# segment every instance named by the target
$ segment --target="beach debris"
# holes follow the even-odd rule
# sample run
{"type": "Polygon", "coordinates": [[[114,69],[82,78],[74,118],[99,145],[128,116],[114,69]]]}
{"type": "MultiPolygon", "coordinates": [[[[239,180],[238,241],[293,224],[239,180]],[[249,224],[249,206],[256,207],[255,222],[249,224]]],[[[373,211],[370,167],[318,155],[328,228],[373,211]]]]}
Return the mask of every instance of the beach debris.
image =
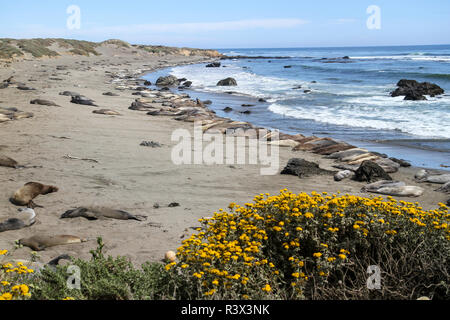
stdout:
{"type": "Polygon", "coordinates": [[[17,169],[19,166],[18,162],[13,159],[3,155],[0,155],[0,167],[6,167],[13,168],[17,169]]]}
{"type": "Polygon", "coordinates": [[[95,114],[99,114],[113,116],[118,116],[122,115],[118,112],[110,109],[102,109],[98,110],[94,110],[93,113],[95,114]]]}
{"type": "Polygon", "coordinates": [[[350,178],[354,176],[354,171],[348,170],[338,172],[334,177],[334,180],[338,182],[339,182],[348,178],[350,178]]]}
{"type": "Polygon", "coordinates": [[[180,207],[181,205],[180,204],[176,202],[173,202],[169,204],[168,207],[171,208],[180,207]]]}
{"type": "Polygon", "coordinates": [[[398,88],[393,92],[391,94],[392,97],[405,96],[404,100],[411,100],[415,101],[420,100],[427,100],[426,95],[433,97],[444,94],[446,92],[442,88],[435,84],[427,82],[420,83],[414,80],[401,79],[397,84],[398,88]]]}
{"type": "Polygon", "coordinates": [[[368,183],[374,182],[378,180],[385,180],[392,181],[392,178],[387,174],[383,168],[374,162],[372,161],[364,161],[359,168],[355,173],[355,175],[354,180],[362,182],[370,182],[368,183]]]}
{"type": "Polygon", "coordinates": [[[380,194],[393,196],[408,197],[418,197],[424,194],[424,189],[416,186],[407,186],[404,182],[394,181],[390,181],[382,180],[375,183],[370,184],[364,187],[361,191],[363,192],[367,192],[380,194]]]}
{"type": "Polygon", "coordinates": [[[71,103],[82,105],[95,106],[97,106],[94,101],[90,99],[80,95],[76,95],[78,96],[72,96],[71,103]]]}
{"type": "Polygon", "coordinates": [[[176,253],[172,251],[169,251],[165,253],[165,260],[169,262],[175,262],[176,260],[176,253]]]}
{"type": "Polygon", "coordinates": [[[74,160],[86,161],[95,163],[99,163],[100,162],[94,159],[84,158],[74,157],[69,155],[65,155],[63,158],[65,159],[74,160]]]}
{"type": "Polygon", "coordinates": [[[160,143],[152,141],[144,141],[139,145],[141,146],[155,148],[160,148],[163,146],[160,143]]]}
{"type": "Polygon", "coordinates": [[[303,159],[297,158],[290,159],[286,167],[282,170],[281,175],[292,175],[297,176],[300,178],[308,177],[316,175],[321,175],[332,174],[336,173],[327,170],[321,169],[317,163],[310,162],[303,159]]]}
{"type": "Polygon", "coordinates": [[[217,86],[236,86],[238,85],[236,80],[233,78],[230,77],[219,81],[217,84],[217,86]]]}
{"type": "Polygon", "coordinates": [[[17,89],[24,91],[32,91],[36,90],[35,88],[31,87],[29,87],[23,84],[19,84],[17,87],[17,89]]]}
{"type": "Polygon", "coordinates": [[[60,107],[60,106],[53,102],[48,100],[39,99],[35,99],[35,100],[30,101],[30,104],[40,105],[49,106],[53,106],[60,107]]]}

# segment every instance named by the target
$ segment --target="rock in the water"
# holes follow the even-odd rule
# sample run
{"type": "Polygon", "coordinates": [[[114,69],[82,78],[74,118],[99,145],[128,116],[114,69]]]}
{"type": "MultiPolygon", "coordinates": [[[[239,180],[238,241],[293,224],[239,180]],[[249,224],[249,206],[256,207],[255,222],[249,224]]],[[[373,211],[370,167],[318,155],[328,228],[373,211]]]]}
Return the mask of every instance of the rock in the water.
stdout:
{"type": "Polygon", "coordinates": [[[237,86],[237,81],[233,78],[229,77],[231,78],[227,78],[218,82],[217,85],[218,86],[237,86]]]}
{"type": "Polygon", "coordinates": [[[82,105],[95,106],[97,106],[94,101],[83,96],[72,96],[71,103],[82,105]]]}
{"type": "Polygon", "coordinates": [[[421,100],[426,100],[425,94],[430,96],[434,97],[438,95],[441,95],[445,93],[445,91],[437,85],[432,83],[426,82],[420,83],[415,80],[410,80],[402,79],[397,84],[398,88],[393,92],[391,94],[392,97],[405,96],[405,100],[414,100],[412,101],[421,100]]]}
{"type": "Polygon", "coordinates": [[[308,176],[319,175],[332,174],[333,172],[326,170],[320,168],[318,164],[306,161],[307,160],[296,158],[290,159],[287,165],[281,173],[283,175],[291,175],[298,176],[299,178],[310,177],[308,176]]]}
{"type": "Polygon", "coordinates": [[[234,110],[230,107],[227,107],[223,109],[223,111],[228,113],[229,112],[233,111],[234,110]]]}
{"type": "Polygon", "coordinates": [[[170,76],[164,76],[157,79],[156,85],[160,87],[168,87],[177,86],[179,83],[178,78],[172,75],[168,75],[170,76]]]}
{"type": "Polygon", "coordinates": [[[221,67],[221,63],[219,62],[214,62],[205,66],[208,68],[217,68],[221,67]]]}
{"type": "Polygon", "coordinates": [[[374,162],[370,161],[364,161],[359,168],[355,173],[355,175],[354,180],[362,182],[370,182],[368,183],[374,182],[380,180],[386,180],[391,181],[392,179],[385,171],[383,168],[374,162]]]}
{"type": "Polygon", "coordinates": [[[53,102],[48,100],[39,99],[35,99],[35,100],[30,101],[30,104],[42,105],[47,106],[53,106],[60,107],[60,106],[53,102]]]}
{"type": "Polygon", "coordinates": [[[186,88],[190,88],[192,86],[193,82],[191,81],[187,81],[183,83],[182,86],[182,87],[186,88]]]}

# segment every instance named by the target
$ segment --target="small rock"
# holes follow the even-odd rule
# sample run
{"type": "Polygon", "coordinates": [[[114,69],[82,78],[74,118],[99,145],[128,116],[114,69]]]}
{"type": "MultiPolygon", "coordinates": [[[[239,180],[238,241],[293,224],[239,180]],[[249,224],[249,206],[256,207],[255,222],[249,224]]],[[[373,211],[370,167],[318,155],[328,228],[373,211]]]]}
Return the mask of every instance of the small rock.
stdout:
{"type": "Polygon", "coordinates": [[[217,85],[218,86],[237,86],[237,81],[233,78],[229,77],[231,78],[227,78],[218,82],[217,85]]]}

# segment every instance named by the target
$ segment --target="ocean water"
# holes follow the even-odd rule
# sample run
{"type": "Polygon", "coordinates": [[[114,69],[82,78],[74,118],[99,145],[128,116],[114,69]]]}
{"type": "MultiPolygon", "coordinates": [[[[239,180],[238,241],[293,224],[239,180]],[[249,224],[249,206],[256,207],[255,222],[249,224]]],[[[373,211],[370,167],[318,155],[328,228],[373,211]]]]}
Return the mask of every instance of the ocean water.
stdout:
{"type": "Polygon", "coordinates": [[[176,67],[150,74],[146,78],[153,81],[162,74],[172,74],[180,78],[186,78],[194,83],[192,88],[187,91],[191,96],[214,101],[212,107],[220,116],[247,121],[266,127],[290,133],[301,133],[306,135],[329,136],[349,142],[361,147],[369,147],[373,150],[409,160],[416,166],[444,169],[441,165],[450,166],[450,45],[431,46],[332,48],[256,49],[218,50],[229,56],[242,55],[246,56],[285,57],[281,59],[237,59],[223,60],[221,68],[205,68],[205,64],[192,65],[176,67]],[[390,93],[396,89],[396,83],[401,79],[411,79],[436,83],[445,90],[447,94],[424,101],[403,101],[403,97],[390,98],[390,93]],[[217,81],[228,77],[236,78],[238,87],[216,87],[217,81]],[[235,110],[229,114],[222,111],[227,105],[235,110]],[[251,110],[250,116],[241,114],[246,110],[251,110]],[[241,104],[254,104],[254,107],[242,107],[241,104]],[[257,102],[259,98],[267,99],[266,103],[257,102]],[[351,59],[340,59],[346,55],[351,59]]]}

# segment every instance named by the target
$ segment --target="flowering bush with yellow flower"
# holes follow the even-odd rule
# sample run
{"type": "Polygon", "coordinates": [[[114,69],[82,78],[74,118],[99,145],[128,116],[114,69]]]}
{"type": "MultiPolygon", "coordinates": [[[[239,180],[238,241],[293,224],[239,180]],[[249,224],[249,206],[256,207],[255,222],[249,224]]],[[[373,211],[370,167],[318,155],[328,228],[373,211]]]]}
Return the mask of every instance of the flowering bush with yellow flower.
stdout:
{"type": "Polygon", "coordinates": [[[221,210],[215,213],[213,218],[200,220],[202,227],[177,250],[178,261],[167,265],[165,269],[180,281],[176,295],[183,299],[413,299],[423,296],[446,299],[450,299],[450,216],[446,205],[440,204],[438,209],[426,211],[417,203],[399,202],[392,198],[365,198],[348,195],[308,194],[294,194],[285,189],[277,196],[262,194],[243,206],[232,203],[228,212],[221,210]],[[367,268],[376,265],[382,270],[382,289],[370,290],[367,285],[367,268]]]}
{"type": "MultiPolygon", "coordinates": [[[[25,279],[25,275],[35,272],[31,269],[19,262],[14,265],[11,263],[1,263],[0,259],[0,300],[22,300],[27,299],[31,296],[30,289],[27,284],[19,284],[25,279]]],[[[9,252],[6,250],[0,250],[0,258],[6,256],[9,252]]]]}

